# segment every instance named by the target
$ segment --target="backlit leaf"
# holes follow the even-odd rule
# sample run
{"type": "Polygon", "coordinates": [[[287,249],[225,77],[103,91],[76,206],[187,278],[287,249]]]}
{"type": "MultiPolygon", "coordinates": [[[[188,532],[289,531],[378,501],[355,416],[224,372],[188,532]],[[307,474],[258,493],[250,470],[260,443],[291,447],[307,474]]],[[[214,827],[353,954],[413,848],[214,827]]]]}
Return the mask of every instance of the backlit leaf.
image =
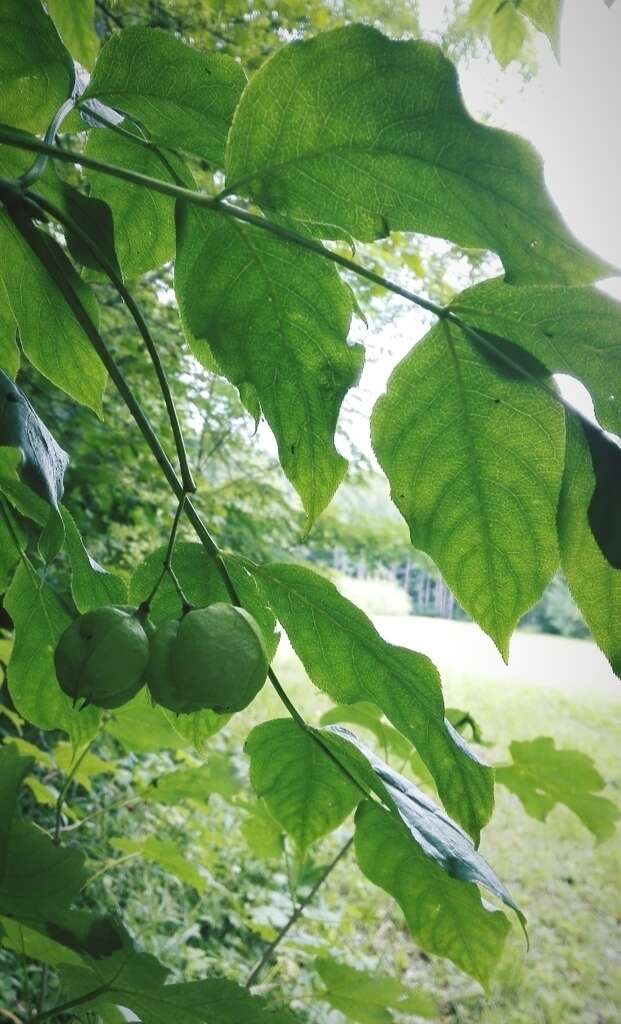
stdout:
{"type": "Polygon", "coordinates": [[[506,660],[510,637],[519,618],[537,601],[557,568],[556,513],[564,462],[564,425],[562,407],[535,384],[499,372],[463,336],[459,329],[446,323],[436,325],[396,368],[372,415],[372,437],[375,453],[390,482],[392,498],[409,525],[413,546],[430,554],[462,606],[493,639],[506,660]]]}
{"type": "Polygon", "coordinates": [[[432,662],[423,655],[390,644],[382,639],[369,619],[325,578],[302,566],[270,564],[256,567],[254,571],[313,683],[340,704],[354,704],[360,701],[370,701],[380,707],[390,722],[414,744],[432,774],[446,808],[476,839],[491,815],[493,804],[493,785],[491,769],[479,761],[445,719],[440,678],[432,662]]]}
{"type": "Polygon", "coordinates": [[[404,828],[388,811],[373,803],[364,801],[356,811],[356,856],[362,872],[374,883],[389,893],[400,905],[409,929],[418,945],[428,953],[450,958],[460,968],[487,986],[493,969],[498,961],[510,926],[504,913],[489,909],[483,904],[476,886],[450,877],[445,871],[412,842],[404,828]]]}
{"type": "Polygon", "coordinates": [[[58,35],[52,21],[39,0],[3,0],[0,9],[0,122],[35,132],[44,131],[57,109],[70,94],[73,83],[73,62],[58,35]]]}
{"type": "Polygon", "coordinates": [[[320,998],[329,1003],[332,1008],[339,1011],[350,1020],[365,1024],[391,1024],[395,1019],[391,1010],[428,1019],[435,1019],[438,1015],[435,999],[423,992],[410,989],[397,979],[380,973],[360,971],[326,956],[315,961],[314,965],[326,989],[320,993],[320,998]]]}
{"type": "Polygon", "coordinates": [[[227,187],[231,192],[251,195],[265,210],[271,209],[312,226],[323,237],[353,236],[366,242],[395,230],[414,231],[447,238],[461,246],[491,249],[499,254],[511,282],[589,282],[607,274],[606,265],[587,251],[567,231],[545,190],[541,161],[530,145],[520,138],[475,122],[464,109],[455,69],[438,48],[422,41],[391,41],[371,27],[353,25],[285,46],[266,62],[248,83],[235,117],[227,148],[227,187]]]}
{"type": "Polygon", "coordinates": [[[66,551],[71,564],[71,591],[77,609],[82,613],[107,604],[125,604],[127,600],[127,588],[124,582],[117,576],[107,572],[89,555],[73,518],[67,509],[63,507],[62,516],[65,527],[65,537],[66,551]]]}
{"type": "Polygon", "coordinates": [[[96,59],[100,43],[94,27],[94,17],[95,5],[94,0],[46,0],[46,5],[66,46],[72,55],[76,59],[86,68],[91,69],[96,59]]]}
{"type": "Polygon", "coordinates": [[[334,434],[340,407],[347,390],[357,381],[364,357],[360,345],[349,346],[346,341],[353,309],[353,295],[329,263],[248,225],[241,224],[215,212],[184,207],[178,213],[176,290],[183,321],[198,344],[193,351],[201,359],[200,341],[205,340],[221,371],[242,392],[249,384],[275,436],[282,468],[300,495],[311,524],[324,509],[344,476],[347,463],[334,446],[334,434]]]}
{"type": "Polygon", "coordinates": [[[155,141],[199,155],[219,165],[223,163],[225,142],[230,123],[245,82],[245,75],[240,65],[227,55],[199,50],[186,45],[170,33],[139,27],[132,27],[111,36],[102,49],[83,99],[95,98],[138,119],[155,141]]]}
{"type": "Polygon", "coordinates": [[[557,750],[551,737],[539,737],[531,741],[514,741],[509,745],[513,764],[497,766],[495,770],[496,781],[511,790],[520,800],[529,815],[543,822],[550,811],[559,803],[565,805],[574,812],[599,841],[609,838],[615,833],[615,825],[621,815],[614,803],[604,797],[596,795],[605,785],[591,758],[576,750],[557,750]]]}
{"type": "Polygon", "coordinates": [[[361,793],[313,739],[310,733],[304,730],[293,719],[277,719],[257,725],[248,736],[245,749],[251,759],[250,772],[251,782],[258,797],[264,800],[271,814],[303,852],[318,839],[332,831],[345,819],[361,798],[361,793]]]}

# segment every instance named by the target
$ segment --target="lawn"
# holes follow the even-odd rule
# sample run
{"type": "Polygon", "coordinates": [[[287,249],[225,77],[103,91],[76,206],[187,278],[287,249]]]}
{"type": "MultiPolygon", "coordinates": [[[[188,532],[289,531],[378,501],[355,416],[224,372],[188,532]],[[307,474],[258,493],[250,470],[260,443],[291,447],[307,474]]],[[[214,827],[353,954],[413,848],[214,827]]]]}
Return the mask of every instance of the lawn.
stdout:
{"type": "MultiPolygon", "coordinates": [[[[498,785],[494,819],[483,835],[481,850],[507,884],[528,917],[531,946],[528,953],[516,926],[488,998],[477,986],[447,964],[422,958],[403,930],[399,914],[385,895],[357,878],[350,865],[340,866],[329,881],[336,908],[343,900],[356,901],[361,907],[344,940],[335,926],[334,947],[353,951],[352,963],[404,973],[408,981],[434,991],[440,1000],[443,1020],[487,1024],[610,1024],[621,1019],[621,846],[618,837],[598,846],[576,817],[564,807],[556,807],[544,825],[528,817],[515,797],[498,785]]],[[[447,705],[469,709],[480,724],[485,738],[493,744],[482,753],[495,764],[504,759],[510,740],[546,735],[554,737],[557,747],[575,748],[593,757],[607,784],[606,795],[621,804],[619,754],[621,715],[621,685],[613,677],[598,650],[590,642],[520,633],[515,636],[509,668],[504,666],[492,645],[476,626],[419,618],[385,617],[375,621],[388,640],[428,652],[442,670],[447,705]]],[[[328,704],[310,685],[291,650],[283,642],[276,663],[290,693],[312,721],[328,704]]],[[[273,694],[267,692],[253,708],[252,717],[282,713],[273,694]]],[[[338,1020],[323,1008],[315,1019],[330,1022],[338,1020]]],[[[227,742],[235,742],[236,725],[227,742]]]]}

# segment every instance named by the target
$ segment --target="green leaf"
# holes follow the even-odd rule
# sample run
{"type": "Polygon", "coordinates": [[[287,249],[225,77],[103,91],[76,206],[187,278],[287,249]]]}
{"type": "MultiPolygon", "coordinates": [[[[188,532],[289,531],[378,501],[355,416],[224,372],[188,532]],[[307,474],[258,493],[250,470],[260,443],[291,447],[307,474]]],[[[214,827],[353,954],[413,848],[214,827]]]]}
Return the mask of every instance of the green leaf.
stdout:
{"type": "Polygon", "coordinates": [[[518,345],[547,368],[548,372],[570,374],[585,384],[593,399],[598,420],[607,429],[621,434],[621,369],[619,359],[619,334],[621,330],[621,303],[607,296],[595,288],[546,287],[529,286],[518,288],[508,285],[500,277],[469,288],[456,297],[450,308],[471,326],[501,337],[518,345]]]}
{"type": "Polygon", "coordinates": [[[127,587],[119,577],[107,572],[89,555],[73,518],[67,509],[63,507],[61,513],[65,528],[66,551],[71,564],[71,592],[78,611],[82,613],[107,604],[125,604],[127,600],[127,587]]]}
{"type": "Polygon", "coordinates": [[[320,993],[320,998],[349,1019],[364,1024],[391,1024],[395,1019],[391,1010],[428,1019],[437,1019],[438,1012],[435,1000],[425,993],[410,989],[396,978],[385,975],[357,970],[328,957],[315,960],[314,966],[325,986],[325,991],[320,993]]]}
{"type": "Polygon", "coordinates": [[[86,68],[90,70],[95,62],[99,51],[100,43],[94,27],[94,0],[46,0],[47,7],[65,44],[73,56],[86,68]]]}
{"type": "Polygon", "coordinates": [[[615,824],[621,818],[621,814],[615,804],[601,796],[594,795],[604,788],[605,782],[597,771],[591,757],[574,750],[557,750],[553,739],[549,737],[539,737],[531,741],[514,741],[509,745],[513,765],[498,765],[495,770],[496,781],[517,795],[529,816],[544,822],[550,810],[560,803],[571,809],[600,842],[615,834],[615,824]]]}
{"type": "Polygon", "coordinates": [[[74,79],[73,62],[62,43],[50,18],[38,0],[3,0],[0,10],[0,120],[8,125],[36,132],[44,131],[58,108],[71,92],[74,79]]]}
{"type": "Polygon", "coordinates": [[[475,122],[464,109],[455,69],[438,48],[422,41],[391,41],[369,26],[351,25],[281,48],[251,79],[243,95],[231,129],[227,152],[227,190],[250,195],[262,206],[312,226],[323,237],[353,236],[366,242],[400,229],[447,238],[463,247],[491,249],[499,254],[510,282],[588,283],[611,272],[609,267],[582,247],[567,231],[545,189],[540,158],[525,140],[475,122]]]}
{"type": "MultiPolygon", "coordinates": [[[[194,542],[177,542],[172,559],[172,567],[189,601],[197,607],[203,607],[216,602],[230,602],[230,598],[212,557],[201,544],[194,542]]],[[[275,619],[258,589],[255,581],[245,566],[233,556],[225,556],[224,560],[243,605],[253,616],[261,627],[268,652],[272,656],[276,648],[278,637],[275,633],[275,619]]],[[[152,552],[136,570],[130,581],[130,602],[137,606],[148,597],[160,575],[166,551],[165,545],[152,552]]],[[[162,581],[151,603],[150,618],[156,625],[170,618],[178,618],[181,613],[181,602],[171,578],[168,573],[162,581]]],[[[181,715],[175,721],[183,722],[195,716],[181,715]]],[[[216,719],[228,721],[228,717],[220,715],[216,719]]]]}
{"type": "Polygon", "coordinates": [[[479,761],[445,719],[440,679],[435,667],[425,656],[385,642],[365,614],[341,595],[331,582],[302,566],[270,564],[253,569],[313,683],[340,704],[355,704],[362,700],[376,704],[395,727],[414,744],[433,776],[441,798],[450,813],[478,840],[480,830],[490,818],[493,806],[493,783],[491,769],[479,761]]]}
{"type": "MultiPolygon", "coordinates": [[[[115,177],[89,169],[88,175],[92,196],[106,203],[112,212],[116,253],[124,277],[129,279],[137,277],[152,269],[158,268],[173,258],[175,253],[175,200],[147,188],[135,186],[115,177]]],[[[86,150],[88,156],[104,162],[177,184],[181,180],[188,184],[188,173],[181,161],[170,154],[163,159],[147,147],[115,131],[101,127],[90,132],[86,150]]]]}
{"type": "Polygon", "coordinates": [[[621,570],[621,445],[607,434],[596,424],[577,414],[584,435],[588,445],[595,482],[595,486],[588,507],[588,520],[591,531],[603,555],[614,569],[621,570]]]}
{"type": "Polygon", "coordinates": [[[33,825],[17,818],[12,827],[4,876],[0,881],[0,913],[13,917],[27,924],[35,926],[49,917],[62,916],[77,896],[86,879],[83,854],[75,848],[56,846],[49,837],[33,825]]]}
{"type": "Polygon", "coordinates": [[[204,52],[191,48],[169,33],[138,27],[132,27],[113,35],[102,49],[83,99],[96,98],[138,119],[155,141],[199,155],[219,165],[223,163],[225,142],[230,124],[245,82],[245,76],[240,64],[224,54],[204,52]]]}
{"type": "Polygon", "coordinates": [[[62,742],[54,746],[53,755],[54,759],[60,770],[67,776],[79,759],[79,764],[73,772],[72,778],[75,783],[83,787],[90,793],[92,789],[92,778],[102,774],[115,774],[114,762],[106,761],[89,751],[85,755],[83,750],[76,750],[70,743],[62,742]]]}
{"type": "Polygon", "coordinates": [[[5,742],[0,749],[0,884],[5,874],[12,830],[16,812],[19,787],[32,766],[33,762],[31,757],[21,757],[15,744],[5,742]]]}
{"type": "MultiPolygon", "coordinates": [[[[335,268],[323,259],[254,228],[214,212],[181,206],[178,216],[176,290],[182,319],[195,339],[206,341],[221,370],[241,392],[250,385],[276,438],[281,466],[301,497],[311,524],[329,503],[346,470],[346,461],[334,448],[334,434],[340,407],[347,390],[358,380],[364,356],[360,345],[347,346],[347,338],[354,304],[350,289],[340,281],[335,268]]],[[[194,352],[201,359],[200,344],[194,352]]]]}
{"type": "MultiPolygon", "coordinates": [[[[0,213],[0,243],[3,254],[0,270],[13,316],[18,324],[21,345],[30,362],[45,376],[71,397],[92,409],[100,416],[106,372],[85,334],[66,302],[58,286],[24,240],[11,219],[5,213],[0,213]]],[[[50,263],[77,294],[94,324],[98,324],[98,309],[93,293],[77,274],[56,242],[44,233],[32,228],[33,233],[50,263]]]]}
{"type": "Polygon", "coordinates": [[[20,564],[4,600],[4,605],[15,625],[15,641],[8,669],[8,686],[15,708],[28,722],[44,730],[60,729],[66,731],[76,746],[88,741],[97,731],[100,714],[96,708],[89,707],[79,712],[72,707],[72,702],[61,690],[56,678],[53,660],[54,649],[62,633],[71,621],[53,590],[31,569],[20,564]]]}
{"type": "Polygon", "coordinates": [[[0,445],[15,448],[21,457],[19,469],[21,476],[37,495],[56,510],[63,493],[64,475],[68,462],[68,456],[60,447],[23,392],[4,372],[0,370],[0,445]]]}
{"type": "Polygon", "coordinates": [[[436,325],[396,368],[388,383],[387,393],[378,400],[372,416],[372,439],[375,453],[389,480],[393,500],[408,523],[413,546],[431,555],[460,604],[494,640],[506,660],[510,637],[519,618],[537,601],[558,566],[555,519],[564,461],[564,420],[561,406],[532,382],[514,379],[497,369],[464,338],[459,328],[443,323],[436,325]]]}
{"type": "Polygon", "coordinates": [[[505,4],[498,4],[490,23],[490,41],[493,53],[502,68],[506,68],[509,63],[520,58],[526,41],[528,37],[528,28],[526,22],[512,2],[508,0],[505,4]]]}
{"type": "Polygon", "coordinates": [[[621,617],[621,570],[613,568],[601,552],[589,525],[588,512],[595,486],[595,478],[589,448],[580,424],[574,417],[567,417],[567,450],[565,472],[558,510],[558,531],[562,568],[573,598],[578,606],[596,642],[603,651],[616,675],[621,678],[621,634],[618,627],[621,617]]]}
{"type": "Polygon", "coordinates": [[[295,721],[288,719],[276,719],[256,726],[247,739],[245,749],[251,759],[250,774],[251,782],[258,797],[263,799],[273,817],[294,840],[302,851],[339,826],[360,800],[361,793],[321,748],[308,731],[303,730],[295,721]]]}
{"type": "MultiPolygon", "coordinates": [[[[21,539],[18,526],[10,511],[1,503],[0,508],[0,593],[4,593],[9,587],[19,560],[19,549],[16,543],[16,538],[21,539]],[[8,523],[6,516],[10,518],[8,523]]],[[[0,493],[3,488],[0,482],[0,493]]]]}
{"type": "Polygon", "coordinates": [[[390,894],[400,904],[409,929],[418,945],[428,953],[449,958],[459,967],[487,987],[492,971],[499,959],[510,925],[503,912],[486,909],[475,885],[452,878],[436,863],[414,844],[403,827],[388,811],[366,800],[357,809],[355,847],[358,864],[367,878],[390,894]]]}
{"type": "Polygon", "coordinates": [[[525,918],[506,888],[490,866],[476,850],[470,838],[431,800],[416,786],[367,749],[352,733],[337,725],[321,732],[322,739],[339,761],[361,785],[364,790],[374,792],[399,821],[405,826],[410,837],[421,851],[450,876],[466,883],[475,883],[484,887],[515,912],[525,930],[525,918]]]}
{"type": "Polygon", "coordinates": [[[92,999],[84,999],[84,1005],[115,1004],[132,1010],[143,1024],[209,1024],[295,1024],[294,1018],[286,1010],[276,1010],[259,997],[253,997],[245,989],[228,980],[219,979],[168,985],[162,984],[167,971],[152,955],[125,951],[97,961],[93,969],[62,966],[61,975],[68,998],[81,998],[92,992],[92,999]]]}
{"type": "Polygon", "coordinates": [[[173,805],[186,799],[191,799],[206,802],[210,793],[216,793],[229,801],[236,796],[242,787],[242,783],[230,758],[216,752],[211,752],[206,763],[195,767],[180,768],[155,778],[143,795],[145,799],[153,802],[173,805]]]}
{"type": "Polygon", "coordinates": [[[197,892],[202,893],[206,890],[208,882],[208,876],[202,873],[188,860],[185,852],[169,840],[149,836],[143,840],[115,837],[110,840],[111,846],[125,854],[136,854],[156,864],[185,884],[195,888],[197,892]]]}
{"type": "Polygon", "coordinates": [[[557,57],[559,53],[561,12],[562,12],[562,0],[519,0],[519,9],[524,16],[529,19],[534,26],[548,37],[553,50],[557,57]]]}
{"type": "Polygon", "coordinates": [[[200,752],[208,739],[222,728],[228,721],[230,716],[217,714],[209,710],[189,714],[177,715],[151,703],[148,693],[144,688],[134,699],[114,711],[106,723],[106,731],[128,750],[143,753],[155,752],[166,749],[177,750],[193,746],[200,752]]]}

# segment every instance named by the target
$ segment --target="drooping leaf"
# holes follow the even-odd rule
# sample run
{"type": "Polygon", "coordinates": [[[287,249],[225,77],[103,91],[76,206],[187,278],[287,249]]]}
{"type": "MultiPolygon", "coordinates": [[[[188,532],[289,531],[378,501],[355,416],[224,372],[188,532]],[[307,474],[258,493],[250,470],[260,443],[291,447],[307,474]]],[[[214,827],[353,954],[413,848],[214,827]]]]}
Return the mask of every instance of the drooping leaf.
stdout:
{"type": "Polygon", "coordinates": [[[201,873],[188,859],[184,851],[172,841],[167,839],[159,839],[153,836],[149,836],[144,840],[121,837],[115,837],[109,840],[111,845],[125,855],[134,854],[152,862],[163,868],[166,872],[173,875],[186,885],[193,887],[197,892],[201,893],[207,888],[207,876],[201,873]]]}
{"type": "Polygon", "coordinates": [[[551,737],[539,737],[531,741],[514,741],[509,745],[513,764],[497,766],[495,770],[496,781],[506,787],[518,797],[527,813],[537,820],[544,821],[550,811],[558,804],[563,804],[573,811],[599,841],[609,838],[615,833],[615,825],[621,814],[613,802],[604,797],[596,795],[605,785],[591,758],[579,751],[556,749],[554,741],[551,737]]]}
{"type": "Polygon", "coordinates": [[[66,551],[71,564],[71,588],[73,599],[78,610],[82,613],[107,604],[125,604],[127,600],[127,588],[123,580],[103,569],[89,554],[73,518],[67,509],[63,507],[61,513],[65,528],[66,551]]]}
{"type": "Polygon", "coordinates": [[[155,141],[199,155],[219,165],[223,163],[225,142],[231,121],[245,82],[245,76],[240,64],[224,54],[201,51],[188,46],[169,33],[140,27],[132,27],[113,35],[102,49],[83,99],[95,98],[138,119],[155,141]]]}
{"type": "Polygon", "coordinates": [[[317,840],[335,829],[348,815],[360,800],[362,794],[318,745],[309,732],[304,730],[293,719],[276,719],[256,726],[249,735],[245,748],[251,760],[250,776],[253,787],[258,797],[264,800],[272,816],[295,841],[303,852],[317,840]]]}
{"type": "Polygon", "coordinates": [[[15,641],[8,669],[8,686],[15,708],[30,723],[44,730],[59,729],[66,731],[75,745],[88,741],[97,731],[100,714],[96,708],[89,707],[79,712],[73,708],[71,700],[61,690],[56,678],[53,660],[54,647],[71,620],[53,590],[29,568],[20,564],[3,602],[15,626],[15,641]]]}
{"type": "Polygon", "coordinates": [[[567,420],[567,448],[565,472],[558,510],[558,533],[562,568],[571,593],[596,641],[608,659],[614,672],[621,678],[621,633],[618,626],[621,621],[621,570],[614,568],[602,553],[591,531],[588,514],[595,487],[595,477],[589,448],[580,423],[572,415],[567,420]]]}
{"type": "Polygon", "coordinates": [[[241,830],[250,851],[257,857],[263,859],[279,859],[283,853],[283,834],[278,824],[267,810],[263,801],[258,801],[251,809],[242,823],[241,830]]]}
{"type": "Polygon", "coordinates": [[[492,771],[474,755],[445,719],[440,679],[435,667],[425,656],[390,644],[383,640],[365,614],[341,595],[331,582],[306,568],[294,565],[267,564],[253,570],[313,683],[340,704],[354,704],[360,701],[370,701],[380,707],[390,722],[413,743],[432,774],[446,808],[476,839],[491,815],[493,804],[492,771]]]}
{"type": "Polygon", "coordinates": [[[94,0],[45,0],[48,10],[55,23],[59,33],[71,54],[86,68],[91,69],[96,59],[99,49],[100,43],[94,27],[94,0]]]}
{"type": "Polygon", "coordinates": [[[104,760],[90,751],[84,754],[84,749],[75,749],[71,743],[61,742],[54,747],[53,758],[60,770],[66,775],[72,772],[72,779],[90,793],[92,789],[92,778],[103,774],[115,774],[115,767],[113,762],[104,760]]]}
{"type": "Polygon", "coordinates": [[[416,231],[449,239],[461,246],[485,248],[498,252],[511,282],[587,283],[607,274],[606,265],[584,249],[567,231],[545,190],[540,159],[530,145],[516,136],[476,123],[467,113],[460,95],[455,69],[438,48],[422,41],[391,41],[369,26],[353,25],[283,47],[252,77],[240,101],[227,147],[227,189],[252,196],[260,205],[312,226],[323,237],[351,236],[366,241],[385,236],[392,230],[416,231]]]}
{"type": "Polygon", "coordinates": [[[357,381],[364,356],[360,345],[347,346],[347,338],[353,307],[353,296],[330,263],[249,225],[243,225],[212,211],[183,207],[178,212],[176,290],[183,321],[199,344],[194,353],[201,358],[200,341],[206,341],[222,372],[242,393],[249,385],[276,438],[281,466],[301,497],[311,524],[329,503],[346,470],[346,461],[334,448],[334,434],[340,407],[347,390],[357,381]]]}
{"type": "Polygon", "coordinates": [[[489,909],[483,904],[476,886],[453,878],[413,843],[404,828],[388,811],[366,800],[356,811],[356,856],[362,872],[374,883],[389,893],[399,903],[414,939],[426,952],[448,958],[487,987],[493,969],[498,961],[510,926],[503,912],[489,909]]]}
{"type": "Polygon", "coordinates": [[[44,131],[59,106],[70,94],[74,81],[73,61],[61,41],[52,21],[39,0],[3,0],[0,10],[0,121],[8,125],[36,132],[44,131]]]}
{"type": "Polygon", "coordinates": [[[125,951],[97,961],[92,969],[63,966],[61,972],[65,992],[69,999],[83,997],[92,992],[92,1000],[84,999],[84,1005],[120,1005],[133,1011],[143,1024],[220,1024],[295,1024],[294,1018],[286,1010],[275,1010],[261,998],[251,996],[246,989],[231,981],[220,979],[165,985],[164,980],[168,971],[153,956],[133,951],[125,951]]]}
{"type": "Polygon", "coordinates": [[[64,475],[68,462],[68,456],[60,447],[23,392],[4,372],[0,370],[0,445],[17,449],[21,457],[20,473],[24,481],[34,490],[36,494],[57,511],[63,492],[64,475]]]}
{"type": "Polygon", "coordinates": [[[547,36],[556,55],[558,56],[560,36],[560,23],[562,7],[562,0],[519,0],[519,9],[524,16],[528,18],[535,27],[547,36]]]}
{"type": "MultiPolygon", "coordinates": [[[[225,586],[212,558],[201,544],[194,542],[178,542],[175,547],[172,560],[172,567],[189,601],[199,608],[215,602],[231,602],[225,586]]],[[[225,563],[244,607],[250,612],[262,628],[267,649],[272,656],[279,638],[275,634],[275,619],[266,602],[259,592],[255,581],[248,571],[236,558],[226,556],[225,563]]],[[[161,572],[166,550],[165,545],[149,554],[133,575],[130,584],[130,601],[137,606],[148,597],[161,572]]],[[[167,574],[162,581],[152,601],[150,617],[156,625],[170,618],[180,617],[181,609],[180,600],[171,578],[167,574]]],[[[191,717],[182,715],[178,721],[191,717]]]]}
{"type": "Polygon", "coordinates": [[[437,1019],[438,1012],[435,1000],[424,992],[409,988],[396,978],[381,973],[361,971],[339,962],[328,956],[315,960],[314,966],[326,989],[320,993],[320,998],[349,1019],[364,1024],[391,1024],[395,1019],[392,1011],[430,1019],[437,1019]]]}
{"type": "Polygon", "coordinates": [[[621,303],[594,288],[581,287],[531,286],[515,288],[499,278],[484,282],[460,293],[451,304],[451,309],[472,327],[482,329],[518,345],[545,366],[549,372],[569,374],[584,383],[593,399],[598,420],[607,429],[621,434],[621,370],[618,350],[621,327],[621,303]]]}
{"type": "Polygon", "coordinates": [[[484,858],[477,852],[470,838],[431,800],[416,786],[390,767],[361,743],[350,731],[338,725],[320,732],[322,739],[342,765],[347,768],[367,792],[374,792],[384,804],[405,827],[409,836],[420,850],[451,877],[467,883],[475,883],[485,888],[516,913],[522,925],[525,926],[525,918],[507,889],[484,858]]]}
{"type": "Polygon", "coordinates": [[[561,406],[531,381],[514,379],[491,366],[488,359],[466,340],[459,329],[447,323],[436,325],[396,368],[372,415],[372,437],[375,453],[390,482],[391,496],[408,524],[413,545],[431,555],[462,606],[493,639],[506,660],[510,636],[519,618],[537,601],[558,566],[555,519],[563,469],[564,424],[561,406]]]}
{"type": "MultiPolygon", "coordinates": [[[[13,316],[19,328],[21,345],[30,362],[45,376],[70,396],[100,414],[102,396],[106,379],[105,370],[55,282],[24,240],[14,223],[6,214],[0,212],[0,243],[3,254],[0,270],[13,316]]],[[[49,262],[77,294],[93,323],[98,324],[97,304],[92,291],[77,274],[56,242],[49,236],[32,227],[33,235],[49,262]]]]}
{"type": "MultiPolygon", "coordinates": [[[[175,200],[147,188],[132,185],[118,178],[91,170],[88,174],[93,197],[106,203],[112,212],[116,253],[124,276],[129,279],[137,277],[152,269],[157,269],[174,257],[175,249],[175,200]]],[[[176,179],[187,180],[188,174],[181,161],[168,153],[164,160],[147,147],[110,129],[103,128],[90,132],[86,152],[89,157],[150,176],[175,183],[176,179]]]]}
{"type": "Polygon", "coordinates": [[[106,722],[106,731],[128,750],[142,753],[155,752],[167,749],[174,750],[194,747],[201,753],[207,740],[225,726],[230,716],[217,714],[209,709],[189,714],[176,714],[153,704],[147,692],[144,688],[130,702],[115,710],[106,722]]]}

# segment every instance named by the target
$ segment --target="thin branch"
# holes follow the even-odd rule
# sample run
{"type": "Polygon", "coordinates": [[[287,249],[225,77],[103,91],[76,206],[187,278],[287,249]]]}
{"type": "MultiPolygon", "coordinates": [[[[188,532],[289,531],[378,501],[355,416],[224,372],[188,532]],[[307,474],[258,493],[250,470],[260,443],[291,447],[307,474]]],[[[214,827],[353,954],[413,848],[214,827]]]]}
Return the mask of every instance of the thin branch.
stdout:
{"type": "Polygon", "coordinates": [[[316,894],[318,890],[339,862],[347,853],[351,847],[354,840],[352,835],[347,841],[334,858],[328,865],[308,894],[299,904],[275,938],[266,949],[258,962],[251,972],[246,982],[246,987],[251,989],[257,982],[258,976],[271,958],[275,951],[316,894]]]}
{"type": "Polygon", "coordinates": [[[138,306],[115,269],[106,256],[77,222],[53,203],[36,193],[27,193],[28,198],[34,201],[38,206],[76,234],[92,254],[108,277],[120,296],[126,304],[143,339],[156,374],[165,404],[173,435],[179,461],[184,489],[187,493],[195,493],[196,487],[192,475],[178,415],[166,374],[154,341],[138,306]]]}

